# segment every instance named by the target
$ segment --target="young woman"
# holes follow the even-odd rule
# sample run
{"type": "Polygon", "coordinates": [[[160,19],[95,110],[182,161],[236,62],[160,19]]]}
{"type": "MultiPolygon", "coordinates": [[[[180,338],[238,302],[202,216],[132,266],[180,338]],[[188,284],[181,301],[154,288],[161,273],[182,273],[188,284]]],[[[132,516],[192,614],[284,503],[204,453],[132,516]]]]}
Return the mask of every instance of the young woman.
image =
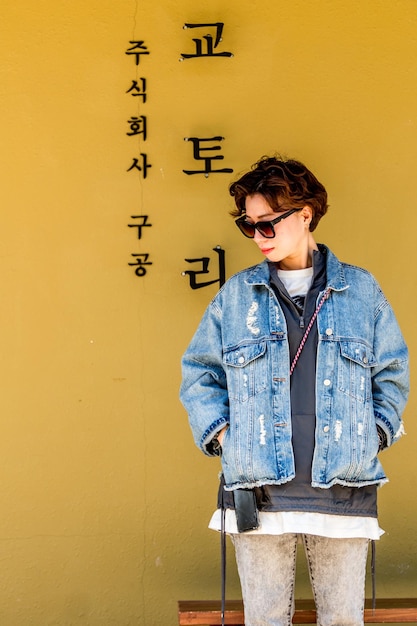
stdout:
{"type": "MultiPolygon", "coordinates": [[[[226,510],[226,528],[234,544],[244,603],[246,626],[290,626],[293,611],[296,547],[299,539],[304,543],[320,626],[362,626],[368,541],[380,538],[375,490],[387,480],[377,454],[397,441],[404,432],[401,416],[408,396],[408,352],[393,312],[375,279],[366,270],[340,262],[326,246],[315,243],[312,233],[327,210],[327,191],[312,173],[299,161],[264,157],[229,188],[236,205],[234,214],[238,228],[259,247],[266,260],[231,277],[211,302],[183,358],[182,402],[187,410],[195,442],[206,455],[221,455],[223,473],[219,501],[226,510]]],[[[210,527],[219,529],[220,514],[217,510],[210,527]]]]}

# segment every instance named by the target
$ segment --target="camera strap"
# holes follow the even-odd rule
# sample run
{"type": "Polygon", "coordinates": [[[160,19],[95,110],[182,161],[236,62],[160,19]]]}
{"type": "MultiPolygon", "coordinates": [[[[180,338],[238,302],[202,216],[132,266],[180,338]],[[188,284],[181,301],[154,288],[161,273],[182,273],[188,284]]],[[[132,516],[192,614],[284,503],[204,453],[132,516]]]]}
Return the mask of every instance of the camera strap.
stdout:
{"type": "Polygon", "coordinates": [[[290,371],[290,376],[291,376],[295,368],[297,362],[300,356],[306,342],[309,334],[313,326],[318,314],[324,303],[328,299],[330,295],[330,288],[328,287],[325,291],[312,316],[304,334],[291,364],[290,371]]]}

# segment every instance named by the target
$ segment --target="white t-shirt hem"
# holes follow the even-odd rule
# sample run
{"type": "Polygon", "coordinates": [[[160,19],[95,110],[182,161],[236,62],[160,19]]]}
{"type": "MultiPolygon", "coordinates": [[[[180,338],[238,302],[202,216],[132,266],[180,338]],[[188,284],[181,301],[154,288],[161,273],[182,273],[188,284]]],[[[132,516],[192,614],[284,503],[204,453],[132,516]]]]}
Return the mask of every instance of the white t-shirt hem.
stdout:
{"type": "MultiPolygon", "coordinates": [[[[287,533],[308,534],[334,538],[365,538],[377,541],[384,532],[380,527],[376,518],[370,517],[347,516],[307,512],[259,512],[259,528],[248,532],[244,534],[262,534],[279,535],[287,533]]],[[[227,508],[225,523],[225,531],[229,534],[238,534],[235,511],[227,508]]],[[[221,531],[221,510],[219,509],[214,512],[209,524],[209,529],[221,531]]]]}

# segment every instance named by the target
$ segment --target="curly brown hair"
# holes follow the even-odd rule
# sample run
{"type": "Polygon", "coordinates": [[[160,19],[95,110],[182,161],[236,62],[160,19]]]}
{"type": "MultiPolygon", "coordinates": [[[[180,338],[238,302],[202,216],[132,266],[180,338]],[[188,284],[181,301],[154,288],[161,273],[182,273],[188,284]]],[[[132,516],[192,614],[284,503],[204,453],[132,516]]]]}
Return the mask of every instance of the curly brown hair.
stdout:
{"type": "Polygon", "coordinates": [[[265,156],[252,166],[251,170],[229,186],[230,195],[234,197],[236,208],[231,213],[235,218],[245,213],[245,205],[246,197],[258,194],[263,196],[274,212],[279,212],[293,208],[302,208],[307,205],[312,209],[313,216],[310,225],[310,231],[314,231],[319,221],[328,209],[326,189],[305,165],[298,161],[279,157],[269,157],[265,156]]]}

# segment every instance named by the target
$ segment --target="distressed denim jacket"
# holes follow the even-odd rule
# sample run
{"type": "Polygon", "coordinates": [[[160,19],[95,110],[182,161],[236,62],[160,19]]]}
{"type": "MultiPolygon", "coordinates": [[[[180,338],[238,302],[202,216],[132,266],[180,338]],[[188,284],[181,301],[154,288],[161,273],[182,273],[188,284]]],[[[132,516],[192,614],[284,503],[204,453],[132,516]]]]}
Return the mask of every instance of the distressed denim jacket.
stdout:
{"type": "MultiPolygon", "coordinates": [[[[231,277],[210,303],[182,361],[183,375],[180,398],[188,413],[195,443],[206,455],[216,455],[212,439],[228,424],[223,442],[221,460],[227,489],[246,488],[268,484],[282,484],[295,478],[295,469],[292,442],[289,359],[286,323],[282,310],[269,284],[269,265],[265,261],[231,277]]],[[[324,245],[319,248],[326,256],[327,285],[331,293],[317,316],[318,339],[316,378],[316,438],[312,469],[312,487],[328,488],[335,484],[353,487],[385,483],[387,479],[378,457],[379,440],[376,425],[383,429],[389,447],[405,433],[401,417],[407,399],[409,386],[408,351],[391,307],[373,276],[363,269],[342,263],[324,245]]]]}

